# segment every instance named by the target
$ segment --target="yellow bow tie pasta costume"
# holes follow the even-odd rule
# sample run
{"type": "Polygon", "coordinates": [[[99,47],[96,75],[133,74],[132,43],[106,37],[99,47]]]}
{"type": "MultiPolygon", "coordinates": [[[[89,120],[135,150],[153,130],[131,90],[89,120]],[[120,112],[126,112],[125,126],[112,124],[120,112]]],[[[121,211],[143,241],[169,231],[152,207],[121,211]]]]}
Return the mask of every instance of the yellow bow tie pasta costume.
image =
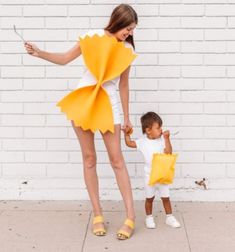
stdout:
{"type": "Polygon", "coordinates": [[[90,37],[87,34],[84,38],[80,37],[80,46],[85,64],[92,74],[93,74],[97,81],[96,85],[91,85],[79,88],[66,95],[62,100],[58,102],[56,106],[60,106],[62,112],[66,113],[68,120],[73,120],[75,125],[82,127],[84,131],[89,129],[93,132],[99,130],[103,133],[110,131],[114,134],[114,128],[112,107],[108,95],[102,85],[105,82],[113,79],[121,74],[131,63],[136,57],[131,48],[127,48],[124,44],[124,42],[118,42],[116,38],[112,36],[112,37],[105,34],[101,36],[96,34],[90,37]]]}
{"type": "Polygon", "coordinates": [[[170,184],[173,182],[175,170],[175,165],[178,154],[170,154],[158,153],[154,153],[153,156],[151,170],[149,182],[149,185],[153,185],[157,183],[162,184],[170,184]]]}

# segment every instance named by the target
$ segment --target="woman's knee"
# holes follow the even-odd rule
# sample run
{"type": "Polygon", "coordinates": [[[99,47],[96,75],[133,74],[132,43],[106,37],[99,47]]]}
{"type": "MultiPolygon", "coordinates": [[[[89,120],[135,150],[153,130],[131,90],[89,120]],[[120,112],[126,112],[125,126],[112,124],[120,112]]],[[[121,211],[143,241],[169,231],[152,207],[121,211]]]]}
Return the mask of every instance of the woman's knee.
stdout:
{"type": "Polygon", "coordinates": [[[95,168],[96,164],[96,155],[94,154],[86,154],[85,156],[84,154],[83,160],[85,168],[92,169],[90,168],[95,168]]]}
{"type": "Polygon", "coordinates": [[[110,159],[110,162],[113,169],[118,170],[122,169],[124,166],[124,160],[122,156],[117,156],[115,157],[110,159]]]}

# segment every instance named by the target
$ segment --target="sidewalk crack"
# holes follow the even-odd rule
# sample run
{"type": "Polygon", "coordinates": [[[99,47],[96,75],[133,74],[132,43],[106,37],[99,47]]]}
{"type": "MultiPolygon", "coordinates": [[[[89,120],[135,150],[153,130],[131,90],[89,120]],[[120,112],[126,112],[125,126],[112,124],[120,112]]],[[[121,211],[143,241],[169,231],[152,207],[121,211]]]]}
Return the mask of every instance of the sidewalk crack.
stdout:
{"type": "Polygon", "coordinates": [[[189,250],[189,252],[191,252],[192,251],[190,245],[189,239],[186,226],[185,223],[183,213],[180,212],[183,222],[185,233],[187,239],[189,250]]]}
{"type": "Polygon", "coordinates": [[[84,250],[84,247],[87,235],[90,221],[91,220],[91,216],[92,212],[90,211],[88,222],[87,224],[85,233],[82,245],[81,252],[85,251],[84,250]]]}

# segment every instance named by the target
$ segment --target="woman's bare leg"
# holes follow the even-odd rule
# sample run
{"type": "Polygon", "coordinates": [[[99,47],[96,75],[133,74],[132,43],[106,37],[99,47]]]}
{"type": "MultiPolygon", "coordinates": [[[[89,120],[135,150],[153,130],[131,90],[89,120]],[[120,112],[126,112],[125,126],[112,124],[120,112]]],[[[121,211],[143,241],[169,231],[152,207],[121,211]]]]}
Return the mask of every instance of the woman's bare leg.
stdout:
{"type": "MultiPolygon", "coordinates": [[[[78,138],[81,148],[83,160],[84,176],[85,182],[91,202],[93,210],[94,216],[101,215],[102,215],[102,210],[100,205],[99,196],[99,187],[97,174],[96,169],[96,154],[94,142],[94,133],[89,130],[84,131],[81,127],[79,127],[75,126],[73,121],[71,121],[73,127],[78,138]]],[[[98,223],[94,225],[94,228],[103,228],[103,224],[102,223],[98,223]]]]}
{"type": "MultiPolygon", "coordinates": [[[[107,151],[109,156],[110,162],[115,173],[116,179],[125,205],[127,218],[129,218],[133,220],[135,220],[135,216],[133,199],[130,181],[129,176],[122,153],[121,148],[120,134],[121,130],[121,126],[122,125],[119,124],[115,125],[115,127],[114,134],[110,132],[109,131],[103,134],[102,135],[107,151]]],[[[124,225],[123,226],[122,228],[128,232],[131,232],[131,230],[128,226],[124,225]]]]}

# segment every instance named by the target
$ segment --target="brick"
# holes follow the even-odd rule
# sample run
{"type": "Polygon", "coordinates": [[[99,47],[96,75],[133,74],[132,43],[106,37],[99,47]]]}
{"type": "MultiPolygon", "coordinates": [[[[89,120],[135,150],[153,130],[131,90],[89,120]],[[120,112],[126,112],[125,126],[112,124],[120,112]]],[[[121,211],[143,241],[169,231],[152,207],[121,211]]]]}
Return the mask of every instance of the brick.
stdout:
{"type": "Polygon", "coordinates": [[[45,150],[46,148],[46,142],[45,140],[33,139],[13,139],[15,140],[9,139],[5,139],[7,140],[3,140],[3,149],[6,150],[33,150],[31,149],[38,150],[45,150]]]}
{"type": "MultiPolygon", "coordinates": [[[[23,137],[23,129],[22,127],[7,127],[1,126],[0,129],[0,137],[3,138],[12,138],[23,137]]],[[[15,126],[15,124],[13,125],[15,126]]]]}
{"type": "Polygon", "coordinates": [[[138,28],[142,29],[154,28],[181,28],[180,19],[179,17],[153,17],[149,16],[147,17],[140,17],[140,23],[138,26],[138,28]]]}
{"type": "Polygon", "coordinates": [[[164,41],[186,41],[190,40],[198,41],[203,40],[203,30],[201,29],[163,29],[159,30],[159,40],[164,41]]]}
{"type": "Polygon", "coordinates": [[[203,56],[198,54],[160,54],[159,57],[159,65],[199,65],[203,64],[203,56]]]}
{"type": "MultiPolygon", "coordinates": [[[[225,41],[182,41],[181,44],[181,52],[184,53],[226,53],[226,43],[225,41]]],[[[229,44],[228,44],[228,48],[229,48],[229,44]]],[[[227,43],[230,43],[231,42],[227,42],[227,43]]]]}
{"type": "Polygon", "coordinates": [[[226,92],[218,91],[182,91],[181,94],[182,99],[181,100],[185,102],[221,102],[225,102],[226,100],[226,92]]]}
{"type": "Polygon", "coordinates": [[[176,91],[175,92],[169,91],[158,91],[154,92],[150,91],[145,91],[145,93],[143,96],[143,92],[139,91],[136,91],[136,101],[143,102],[176,102],[180,100],[180,93],[176,91]]]}
{"type": "Polygon", "coordinates": [[[21,79],[1,79],[0,91],[1,90],[6,90],[8,91],[13,90],[22,90],[23,84],[22,86],[23,80],[21,79]]]}
{"type": "Polygon", "coordinates": [[[5,91],[3,92],[2,93],[2,101],[5,102],[41,102],[45,101],[44,94],[43,92],[37,91],[8,91],[10,92],[5,91]]]}
{"type": "Polygon", "coordinates": [[[3,54],[2,53],[0,60],[0,66],[14,66],[21,65],[21,56],[19,55],[3,54]]]}
{"type": "Polygon", "coordinates": [[[1,151],[0,154],[0,162],[7,163],[14,163],[23,162],[24,160],[24,153],[19,151],[1,151]]]}
{"type": "Polygon", "coordinates": [[[151,41],[149,42],[138,42],[136,43],[137,53],[149,53],[147,52],[156,53],[161,53],[165,52],[170,53],[179,52],[180,50],[180,46],[179,42],[166,41],[166,42],[161,41],[157,41],[155,42],[151,41]]]}
{"type": "Polygon", "coordinates": [[[66,90],[66,92],[68,87],[67,82],[67,80],[63,79],[55,79],[52,78],[48,79],[25,79],[24,82],[24,90],[49,90],[53,91],[60,90],[66,90]]]}
{"type": "MultiPolygon", "coordinates": [[[[16,17],[18,18],[13,17],[9,19],[8,17],[2,17],[1,20],[1,28],[13,28],[13,25],[15,25],[17,30],[18,29],[37,28],[44,28],[44,21],[42,17],[33,18],[27,17],[21,18],[23,17],[16,17]]],[[[20,30],[19,31],[20,33],[20,30]]]]}
{"type": "Polygon", "coordinates": [[[164,5],[160,5],[160,7],[159,14],[162,16],[200,16],[204,15],[204,6],[202,5],[193,5],[187,4],[189,5],[183,4],[173,4],[169,5],[165,4],[164,5]]]}
{"type": "Polygon", "coordinates": [[[3,17],[10,17],[21,16],[22,14],[22,10],[21,6],[11,6],[1,5],[0,8],[0,16],[3,17]]]}
{"type": "Polygon", "coordinates": [[[6,114],[12,113],[16,114],[20,114],[23,113],[23,104],[19,103],[11,103],[5,102],[7,103],[0,103],[1,104],[0,109],[0,113],[4,116],[6,114]]]}
{"type": "Polygon", "coordinates": [[[9,126],[15,126],[17,122],[18,127],[19,126],[44,126],[45,124],[45,116],[43,115],[27,115],[23,114],[19,115],[12,114],[8,115],[3,115],[2,118],[2,125],[9,126]]]}
{"type": "Polygon", "coordinates": [[[235,157],[233,152],[226,151],[222,152],[221,151],[219,152],[206,152],[205,155],[205,161],[211,163],[219,163],[217,162],[224,163],[230,163],[235,161],[235,157]]]}
{"type": "Polygon", "coordinates": [[[183,29],[184,28],[225,28],[227,23],[227,21],[225,17],[182,17],[181,21],[183,29]]]}
{"type": "Polygon", "coordinates": [[[58,127],[49,127],[45,128],[41,127],[27,127],[24,132],[26,138],[66,138],[67,136],[67,130],[66,128],[58,127]]]}
{"type": "Polygon", "coordinates": [[[207,164],[209,163],[203,164],[199,163],[197,164],[182,164],[181,170],[182,174],[182,177],[200,179],[200,180],[203,178],[211,178],[209,179],[217,178],[226,177],[226,168],[225,164],[207,164]]]}
{"type": "Polygon", "coordinates": [[[216,127],[221,126],[225,126],[226,124],[226,116],[224,115],[204,114],[198,115],[182,115],[181,118],[181,125],[184,126],[214,126],[216,127]]]}
{"type": "Polygon", "coordinates": [[[82,16],[87,17],[102,17],[107,16],[108,18],[111,14],[114,7],[114,5],[73,5],[75,6],[70,5],[69,7],[68,5],[68,15],[71,17],[78,17],[82,16]]]}
{"type": "Polygon", "coordinates": [[[226,149],[226,141],[222,139],[216,140],[218,139],[189,139],[187,140],[182,140],[182,150],[186,151],[189,150],[196,150],[194,151],[206,150],[210,151],[211,150],[218,151],[222,151],[226,149]]]}
{"type": "Polygon", "coordinates": [[[9,67],[6,66],[2,67],[2,77],[7,78],[35,78],[44,77],[44,71],[43,67],[25,67],[21,66],[15,67],[9,67]]]}
{"type": "Polygon", "coordinates": [[[205,127],[204,132],[206,138],[210,138],[215,139],[213,138],[222,139],[226,139],[235,138],[235,134],[234,129],[233,127],[205,127]]]}
{"type": "Polygon", "coordinates": [[[136,66],[136,77],[151,77],[149,78],[156,77],[179,77],[180,75],[180,68],[176,66],[177,67],[171,66],[136,66]]]}
{"type": "Polygon", "coordinates": [[[58,28],[62,29],[77,28],[88,28],[89,26],[89,18],[87,17],[56,17],[50,18],[52,17],[46,17],[45,20],[45,27],[48,28],[58,28]]]}
{"type": "Polygon", "coordinates": [[[28,17],[46,16],[56,16],[54,17],[63,16],[67,16],[67,10],[66,6],[54,5],[53,6],[47,5],[43,5],[39,6],[23,6],[23,16],[28,17]]]}
{"type": "Polygon", "coordinates": [[[206,17],[207,16],[235,16],[235,6],[230,4],[231,5],[227,4],[222,5],[220,4],[215,4],[211,5],[206,5],[205,10],[206,17]]]}
{"type": "Polygon", "coordinates": [[[189,79],[180,78],[176,79],[172,78],[173,79],[160,79],[159,82],[159,90],[199,90],[203,88],[203,82],[201,79],[197,79],[193,78],[189,79]]]}
{"type": "Polygon", "coordinates": [[[221,66],[183,66],[182,69],[182,76],[185,77],[196,77],[194,78],[208,77],[212,78],[219,77],[225,77],[226,75],[226,68],[221,66]]]}
{"type": "Polygon", "coordinates": [[[203,108],[202,104],[190,103],[183,103],[177,102],[179,103],[163,103],[159,104],[159,109],[160,113],[169,113],[178,114],[176,113],[185,114],[197,114],[202,113],[203,109],[203,108]]]}
{"type": "Polygon", "coordinates": [[[58,156],[58,152],[48,151],[36,151],[38,152],[32,151],[29,151],[25,152],[25,160],[26,162],[37,163],[53,163],[55,162],[60,163],[64,163],[68,162],[68,153],[64,152],[59,152],[59,154],[58,156]]]}
{"type": "Polygon", "coordinates": [[[10,179],[11,178],[20,178],[24,179],[35,178],[43,178],[46,176],[46,172],[45,165],[40,164],[28,163],[6,163],[8,164],[3,164],[2,170],[3,176],[10,179]]]}

